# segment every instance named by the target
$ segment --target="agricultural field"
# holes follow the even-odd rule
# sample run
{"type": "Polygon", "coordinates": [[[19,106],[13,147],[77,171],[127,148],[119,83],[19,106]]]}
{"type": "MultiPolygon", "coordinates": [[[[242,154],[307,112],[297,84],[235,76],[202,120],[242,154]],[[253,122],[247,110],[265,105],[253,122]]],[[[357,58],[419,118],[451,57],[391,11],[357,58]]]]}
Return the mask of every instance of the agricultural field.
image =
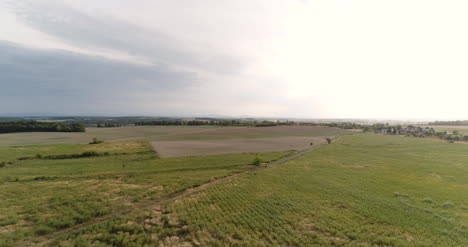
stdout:
{"type": "Polygon", "coordinates": [[[165,198],[170,198],[188,189],[197,187],[215,180],[252,169],[251,162],[257,157],[264,162],[276,160],[293,152],[254,153],[217,156],[160,159],[148,142],[115,142],[92,145],[64,145],[0,148],[1,160],[15,162],[0,168],[0,246],[33,246],[46,240],[58,232],[123,215],[155,205],[165,198]],[[95,157],[68,158],[72,155],[92,151],[99,155],[95,157]],[[38,153],[43,158],[36,158],[38,153]]]}
{"type": "Polygon", "coordinates": [[[434,126],[430,126],[428,127],[433,128],[437,131],[443,132],[444,131],[451,131],[449,132],[457,131],[462,134],[464,135],[468,135],[468,126],[446,126],[436,125],[434,126]]]}
{"type": "Polygon", "coordinates": [[[0,147],[0,212],[0,247],[21,246],[468,246],[468,153],[465,145],[411,137],[354,133],[329,128],[279,127],[266,128],[152,127],[139,127],[132,130],[117,128],[91,131],[101,132],[122,130],[135,133],[160,133],[154,135],[119,138],[130,133],[112,135],[115,139],[99,144],[61,144],[0,147]],[[313,151],[272,167],[263,166],[276,160],[294,155],[300,150],[313,147],[313,151]],[[325,137],[339,137],[330,144],[326,144],[325,137]],[[157,136],[158,141],[149,142],[157,136]]]}
{"type": "Polygon", "coordinates": [[[145,140],[145,141],[204,140],[246,139],[265,138],[296,136],[303,137],[328,136],[334,136],[349,133],[349,131],[345,131],[337,128],[302,126],[251,127],[231,127],[209,126],[146,126],[142,127],[99,128],[87,128],[86,132],[80,133],[50,132],[18,133],[2,134],[0,137],[0,147],[65,144],[87,144],[94,136],[107,142],[145,140]]]}
{"type": "Polygon", "coordinates": [[[316,145],[324,144],[326,141],[324,137],[297,137],[294,136],[290,137],[261,138],[249,139],[238,139],[216,140],[199,140],[177,141],[157,141],[151,143],[158,152],[162,158],[171,157],[191,156],[210,155],[214,155],[232,153],[266,152],[293,150],[303,150],[309,148],[311,144],[316,145]]]}
{"type": "Polygon", "coordinates": [[[444,143],[430,140],[398,136],[387,136],[370,134],[348,136],[291,161],[272,167],[254,170],[214,185],[172,202],[84,228],[59,238],[50,244],[54,246],[106,246],[110,245],[129,246],[224,246],[228,245],[235,246],[468,246],[468,216],[468,153],[465,145],[444,143]]]}
{"type": "Polygon", "coordinates": [[[106,141],[118,141],[145,140],[158,140],[161,136],[182,135],[189,133],[196,133],[201,132],[215,128],[220,128],[213,126],[197,126],[193,127],[183,126],[157,126],[153,127],[133,127],[111,128],[87,128],[85,133],[48,132],[20,133],[16,133],[2,134],[0,137],[0,147],[22,146],[37,145],[70,144],[86,144],[94,137],[96,137],[106,141]]]}

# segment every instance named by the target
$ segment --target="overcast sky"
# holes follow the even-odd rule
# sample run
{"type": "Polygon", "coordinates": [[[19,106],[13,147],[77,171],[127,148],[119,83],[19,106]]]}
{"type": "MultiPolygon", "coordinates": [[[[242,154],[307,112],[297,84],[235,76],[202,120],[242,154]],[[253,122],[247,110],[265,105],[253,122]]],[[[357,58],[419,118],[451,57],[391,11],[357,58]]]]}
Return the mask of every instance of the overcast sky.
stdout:
{"type": "Polygon", "coordinates": [[[321,1],[303,0],[98,0],[0,0],[0,114],[27,113],[47,113],[91,115],[146,115],[189,116],[214,114],[236,116],[242,115],[272,117],[329,118],[359,118],[468,119],[468,2],[464,0],[437,1],[429,0],[325,0],[321,1]]]}

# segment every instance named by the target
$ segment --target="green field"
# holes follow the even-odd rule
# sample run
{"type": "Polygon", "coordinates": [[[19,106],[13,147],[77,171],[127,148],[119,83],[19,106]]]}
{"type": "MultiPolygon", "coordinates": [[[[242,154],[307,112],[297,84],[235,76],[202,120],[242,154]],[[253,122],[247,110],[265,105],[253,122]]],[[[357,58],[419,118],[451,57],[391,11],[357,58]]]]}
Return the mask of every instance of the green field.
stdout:
{"type": "MultiPolygon", "coordinates": [[[[21,160],[0,169],[0,246],[227,246],[468,246],[468,146],[410,137],[360,134],[345,137],[291,161],[272,167],[260,168],[249,165],[257,154],[239,154],[160,159],[146,141],[113,142],[96,145],[58,145],[0,148],[0,160],[14,160],[20,157],[33,157],[37,154],[48,155],[81,153],[85,151],[108,152],[107,156],[57,160],[39,159],[21,160]]],[[[258,153],[262,161],[275,160],[293,152],[258,153]]]]}
{"type": "Polygon", "coordinates": [[[452,131],[457,131],[461,134],[466,135],[468,135],[468,126],[428,126],[432,128],[439,132],[447,131],[454,132],[452,131]]]}
{"type": "Polygon", "coordinates": [[[145,244],[149,246],[158,244],[188,246],[192,245],[209,246],[380,246],[468,246],[468,240],[468,154],[466,145],[445,143],[398,136],[360,135],[344,138],[336,143],[324,147],[292,161],[270,168],[259,170],[209,188],[198,193],[170,204],[162,210],[150,210],[129,216],[116,218],[111,221],[82,229],[54,243],[58,245],[81,244],[139,246],[145,244]]]}
{"type": "MultiPolygon", "coordinates": [[[[1,159],[11,160],[15,158],[33,156],[37,154],[47,155],[54,154],[72,154],[90,150],[101,152],[109,152],[109,155],[101,157],[50,160],[44,159],[18,160],[13,164],[0,168],[0,236],[0,246],[34,245],[48,238],[54,232],[68,229],[74,226],[99,220],[99,218],[123,215],[145,208],[159,202],[163,198],[178,192],[207,183],[214,180],[254,168],[249,165],[256,156],[255,154],[239,154],[218,156],[183,158],[159,159],[147,142],[116,142],[96,145],[64,145],[0,148],[1,159]]],[[[262,161],[275,160],[292,152],[278,152],[257,154],[262,161]]]]}

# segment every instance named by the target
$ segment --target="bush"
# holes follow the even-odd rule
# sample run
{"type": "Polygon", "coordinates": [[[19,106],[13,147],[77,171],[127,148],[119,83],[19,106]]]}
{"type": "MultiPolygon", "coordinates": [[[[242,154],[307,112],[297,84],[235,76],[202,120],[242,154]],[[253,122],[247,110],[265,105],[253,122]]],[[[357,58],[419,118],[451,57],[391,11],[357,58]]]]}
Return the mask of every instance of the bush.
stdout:
{"type": "Polygon", "coordinates": [[[107,152],[101,154],[95,151],[86,151],[80,154],[74,154],[56,155],[50,155],[43,157],[46,159],[50,159],[54,160],[59,159],[70,159],[81,158],[94,157],[111,155],[107,152]]]}
{"type": "Polygon", "coordinates": [[[312,142],[309,144],[312,146],[315,144],[312,142]]]}
{"type": "Polygon", "coordinates": [[[332,140],[329,138],[325,138],[328,144],[331,144],[332,140]]]}
{"type": "Polygon", "coordinates": [[[36,154],[35,158],[36,157],[37,159],[41,159],[44,157],[40,154],[36,154]]]}
{"type": "Polygon", "coordinates": [[[251,165],[260,166],[261,162],[261,160],[257,155],[252,162],[251,165]]]}
{"type": "Polygon", "coordinates": [[[38,235],[45,235],[50,233],[54,231],[54,229],[48,226],[44,225],[40,225],[35,229],[35,233],[38,235]]]}
{"type": "Polygon", "coordinates": [[[88,144],[100,144],[104,142],[104,141],[99,139],[95,137],[91,140],[93,141],[88,144]]]}
{"type": "Polygon", "coordinates": [[[26,160],[30,160],[35,158],[33,157],[18,157],[17,160],[21,160],[19,161],[26,160]]]}
{"type": "Polygon", "coordinates": [[[0,167],[5,167],[6,166],[6,162],[0,162],[0,167]]]}
{"type": "Polygon", "coordinates": [[[82,157],[90,157],[99,156],[99,153],[95,151],[86,151],[82,153],[81,156],[82,157]]]}

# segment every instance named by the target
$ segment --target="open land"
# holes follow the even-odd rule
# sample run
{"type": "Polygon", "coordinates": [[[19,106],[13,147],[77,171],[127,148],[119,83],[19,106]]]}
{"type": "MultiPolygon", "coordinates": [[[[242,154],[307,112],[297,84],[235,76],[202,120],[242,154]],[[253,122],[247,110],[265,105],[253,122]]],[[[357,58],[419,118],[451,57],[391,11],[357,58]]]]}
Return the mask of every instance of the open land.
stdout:
{"type": "Polygon", "coordinates": [[[428,126],[432,128],[433,128],[437,131],[451,131],[449,132],[457,131],[461,133],[461,134],[468,135],[468,126],[450,126],[436,125],[434,126],[428,126]]]}
{"type": "Polygon", "coordinates": [[[276,137],[274,138],[239,139],[218,140],[188,141],[166,141],[152,142],[152,144],[158,152],[159,155],[164,158],[169,157],[190,156],[211,155],[233,153],[266,152],[295,150],[303,150],[311,146],[311,142],[315,145],[324,143],[327,141],[322,137],[276,137]]]}
{"type": "Polygon", "coordinates": [[[468,246],[468,153],[465,145],[411,137],[370,134],[352,134],[339,129],[293,128],[145,127],[131,128],[92,129],[82,136],[69,136],[60,143],[54,142],[49,145],[31,145],[54,133],[25,133],[1,135],[0,161],[15,161],[0,168],[0,246],[266,246],[468,246]],[[253,160],[260,159],[262,165],[296,154],[298,151],[260,152],[280,147],[286,150],[310,147],[310,140],[316,140],[313,151],[272,167],[251,165],[253,160]],[[105,143],[93,145],[84,144],[99,133],[99,138],[108,138],[105,143]],[[83,152],[94,152],[100,155],[93,157],[67,158],[83,152]],[[319,143],[326,137],[343,136],[328,145],[319,143]],[[205,155],[229,149],[234,149],[233,154],[205,155]],[[194,155],[190,157],[163,157],[194,155]]]}
{"type": "Polygon", "coordinates": [[[160,155],[164,157],[192,156],[234,153],[265,152],[295,150],[303,150],[313,145],[325,143],[326,141],[324,137],[332,137],[336,135],[347,133],[334,128],[320,127],[294,126],[277,126],[275,127],[267,127],[255,128],[249,127],[231,128],[215,129],[207,130],[200,135],[200,132],[194,133],[188,133],[182,136],[173,136],[162,141],[154,141],[152,144],[160,155]]]}
{"type": "Polygon", "coordinates": [[[85,133],[47,132],[2,134],[0,137],[0,147],[40,145],[67,144],[87,144],[94,136],[107,142],[140,140],[151,141],[174,140],[196,140],[219,139],[227,139],[240,138],[245,139],[277,137],[298,136],[311,137],[316,136],[337,135],[349,132],[334,128],[320,127],[298,126],[255,127],[231,127],[209,126],[146,126],[142,127],[97,128],[87,128],[85,133]]]}

